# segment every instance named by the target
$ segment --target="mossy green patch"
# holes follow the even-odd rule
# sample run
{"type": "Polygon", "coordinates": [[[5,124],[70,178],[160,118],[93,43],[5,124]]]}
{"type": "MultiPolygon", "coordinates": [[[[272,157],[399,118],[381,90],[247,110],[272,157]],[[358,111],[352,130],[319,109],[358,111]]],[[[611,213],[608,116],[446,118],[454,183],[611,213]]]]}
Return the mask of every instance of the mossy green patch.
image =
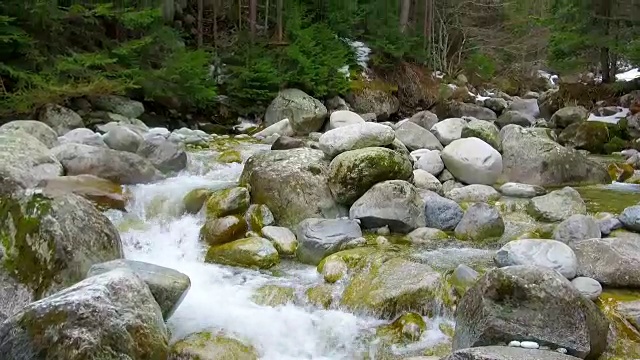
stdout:
{"type": "Polygon", "coordinates": [[[426,323],[422,317],[422,316],[416,313],[405,313],[390,324],[380,326],[376,330],[376,336],[383,339],[385,342],[394,343],[401,343],[414,342],[418,340],[423,332],[426,328],[426,323]]]}
{"type": "Polygon", "coordinates": [[[606,289],[601,295],[596,303],[600,309],[610,322],[614,341],[610,341],[605,352],[600,358],[600,360],[614,360],[633,359],[640,358],[640,332],[619,313],[617,307],[620,302],[632,301],[640,299],[640,292],[636,291],[622,290],[610,290],[606,289]]]}
{"type": "Polygon", "coordinates": [[[213,334],[209,332],[199,332],[191,335],[177,342],[171,347],[170,358],[182,359],[186,358],[194,360],[258,360],[258,355],[254,348],[243,343],[235,339],[219,334],[213,334]]]}
{"type": "Polygon", "coordinates": [[[618,214],[622,212],[627,207],[637,204],[640,200],[640,192],[636,192],[616,191],[604,188],[600,186],[591,186],[587,187],[580,187],[575,189],[580,193],[587,207],[587,211],[594,214],[600,212],[608,212],[618,214]]]}
{"type": "Polygon", "coordinates": [[[219,154],[218,159],[219,162],[226,163],[242,163],[242,157],[239,151],[235,150],[226,150],[219,154]]]}
{"type": "Polygon", "coordinates": [[[294,288],[277,285],[265,285],[256,290],[251,299],[256,303],[260,305],[273,307],[283,305],[294,302],[296,298],[294,288]]]}
{"type": "Polygon", "coordinates": [[[213,192],[213,190],[202,188],[192,190],[186,194],[183,198],[183,204],[186,212],[188,213],[195,214],[199,212],[204,204],[208,198],[213,192]]]}
{"type": "Polygon", "coordinates": [[[309,302],[314,305],[326,309],[330,307],[333,301],[333,286],[329,284],[322,284],[311,287],[305,291],[305,293],[309,302]]]}

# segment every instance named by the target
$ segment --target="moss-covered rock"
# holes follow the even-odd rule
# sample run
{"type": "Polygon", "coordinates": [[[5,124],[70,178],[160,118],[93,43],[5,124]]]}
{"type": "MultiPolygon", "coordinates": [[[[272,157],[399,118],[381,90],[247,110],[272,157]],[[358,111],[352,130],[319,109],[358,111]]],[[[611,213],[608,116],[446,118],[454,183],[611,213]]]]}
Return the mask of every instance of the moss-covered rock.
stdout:
{"type": "Polygon", "coordinates": [[[634,168],[630,164],[624,163],[610,163],[607,168],[607,169],[612,181],[623,182],[630,178],[634,175],[634,168]]]}
{"type": "Polygon", "coordinates": [[[283,227],[269,226],[265,226],[262,230],[262,236],[267,239],[271,241],[278,252],[282,256],[295,256],[298,245],[299,245],[295,235],[292,231],[288,229],[283,227]]]}
{"type": "Polygon", "coordinates": [[[51,198],[36,194],[20,198],[0,197],[0,273],[12,286],[5,284],[0,287],[0,313],[11,314],[29,302],[46,296],[83,279],[91,266],[95,264],[123,257],[122,246],[118,232],[114,225],[87,200],[74,194],[68,194],[51,198]]]}
{"type": "Polygon", "coordinates": [[[171,360],[258,360],[258,354],[254,348],[237,340],[220,333],[213,333],[206,331],[192,334],[174,344],[171,348],[169,358],[171,360]]]}
{"type": "Polygon", "coordinates": [[[635,359],[640,357],[640,331],[636,328],[625,317],[619,310],[619,305],[632,301],[640,301],[640,292],[625,291],[617,290],[605,290],[600,296],[596,303],[602,312],[607,318],[611,324],[608,339],[607,349],[599,360],[635,359]]]}
{"type": "Polygon", "coordinates": [[[219,162],[226,163],[242,163],[242,157],[239,151],[235,150],[227,150],[219,154],[217,159],[219,162]]]}
{"type": "Polygon", "coordinates": [[[203,188],[199,188],[189,191],[183,198],[183,204],[184,208],[187,213],[195,214],[199,212],[206,201],[213,192],[212,190],[203,188]]]}
{"type": "Polygon", "coordinates": [[[221,245],[210,247],[206,255],[205,261],[211,263],[216,263],[226,265],[252,268],[267,269],[272,267],[279,263],[279,257],[277,251],[266,238],[246,238],[237,240],[221,245]]]}
{"type": "Polygon", "coordinates": [[[497,127],[492,123],[488,121],[483,120],[471,119],[467,124],[461,131],[461,138],[475,137],[480,139],[492,146],[495,150],[501,151],[502,147],[500,139],[500,133],[497,127]]]}
{"type": "Polygon", "coordinates": [[[305,293],[309,302],[314,305],[326,309],[328,309],[331,305],[333,301],[333,293],[334,289],[332,285],[328,284],[322,284],[313,286],[306,290],[305,293]]]}
{"type": "Polygon", "coordinates": [[[344,261],[348,268],[351,269],[358,267],[362,261],[368,259],[370,255],[377,251],[372,247],[360,247],[341,251],[330,255],[321,260],[317,267],[317,271],[322,274],[324,270],[324,264],[329,261],[344,261]]]}
{"type": "Polygon", "coordinates": [[[257,289],[253,295],[252,300],[259,305],[275,307],[275,306],[284,305],[288,303],[293,303],[296,298],[295,293],[295,289],[291,287],[287,287],[278,285],[266,285],[257,289]]]}
{"type": "Polygon", "coordinates": [[[248,209],[250,202],[250,198],[248,190],[242,186],[228,189],[214,191],[208,198],[205,205],[207,218],[212,218],[221,217],[229,215],[241,214],[248,209]]]}
{"type": "Polygon", "coordinates": [[[247,225],[243,218],[236,215],[231,215],[219,218],[207,219],[200,231],[200,239],[213,246],[224,244],[243,237],[247,230],[247,225]]]}
{"type": "Polygon", "coordinates": [[[274,216],[266,205],[258,204],[253,204],[249,206],[249,207],[244,216],[250,230],[260,232],[263,227],[273,225],[275,222],[274,216]]]}
{"type": "Polygon", "coordinates": [[[337,257],[326,260],[323,264],[322,269],[322,274],[326,282],[330,283],[334,283],[343,278],[347,274],[348,267],[345,261],[338,257],[337,257]]]}
{"type": "Polygon", "coordinates": [[[610,138],[609,129],[606,123],[593,121],[587,121],[579,123],[573,123],[563,130],[558,139],[561,144],[578,149],[583,149],[593,153],[604,153],[604,147],[610,138]]]}
{"type": "Polygon", "coordinates": [[[376,330],[376,335],[381,338],[386,342],[393,343],[401,343],[414,342],[418,340],[426,328],[426,323],[420,314],[414,313],[405,313],[399,317],[390,324],[380,326],[376,330]]]}
{"type": "Polygon", "coordinates": [[[332,160],[329,169],[329,186],[337,201],[342,204],[350,205],[377,183],[387,180],[410,180],[413,173],[412,165],[409,159],[390,149],[378,147],[371,147],[362,149],[347,151],[339,155],[332,160]]]}

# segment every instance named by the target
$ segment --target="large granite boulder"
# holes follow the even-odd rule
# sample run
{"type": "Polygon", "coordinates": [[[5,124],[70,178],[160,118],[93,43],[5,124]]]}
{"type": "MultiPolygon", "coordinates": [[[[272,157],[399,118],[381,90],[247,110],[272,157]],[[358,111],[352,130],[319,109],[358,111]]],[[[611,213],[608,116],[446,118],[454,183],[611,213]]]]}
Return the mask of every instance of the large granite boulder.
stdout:
{"type": "Polygon", "coordinates": [[[354,245],[354,240],[362,238],[362,232],[358,223],[354,220],[342,219],[321,219],[311,218],[302,221],[297,227],[296,234],[298,245],[296,255],[299,261],[309,264],[316,265],[325,257],[354,245]]]}
{"type": "Polygon", "coordinates": [[[0,126],[0,133],[16,131],[22,131],[36,138],[48,148],[54,148],[58,143],[58,135],[52,128],[43,122],[31,120],[15,120],[17,121],[12,121],[0,126]]]}
{"type": "Polygon", "coordinates": [[[44,123],[50,127],[60,136],[61,136],[74,129],[85,127],[82,118],[72,110],[55,104],[46,104],[40,109],[39,109],[37,114],[38,120],[44,123]]]}
{"type": "Polygon", "coordinates": [[[468,184],[479,184],[492,185],[498,180],[503,169],[502,157],[499,152],[490,145],[483,141],[477,138],[465,138],[454,141],[445,147],[441,154],[446,167],[456,179],[468,184]]]}
{"type": "Polygon", "coordinates": [[[327,109],[323,103],[298,89],[285,89],[280,91],[276,97],[267,108],[265,115],[265,125],[270,126],[284,119],[289,119],[290,124],[295,134],[302,135],[306,135],[321,129],[327,116],[327,109]]]}
{"type": "Polygon", "coordinates": [[[370,147],[385,146],[391,144],[395,138],[395,134],[392,128],[388,126],[380,124],[368,122],[344,126],[328,131],[321,136],[319,140],[319,146],[328,156],[332,158],[346,151],[355,150],[370,147]]]}
{"type": "MultiPolygon", "coordinates": [[[[517,347],[497,346],[482,346],[458,350],[440,360],[577,360],[578,358],[555,351],[535,349],[529,349],[517,347]]],[[[419,357],[414,360],[421,360],[419,357]]]]}
{"type": "Polygon", "coordinates": [[[578,266],[578,260],[573,250],[565,244],[559,241],[543,239],[520,239],[509,242],[505,245],[495,254],[494,261],[498,267],[504,267],[518,265],[528,265],[549,268],[555,270],[566,278],[570,280],[576,277],[578,266]]]}
{"type": "Polygon", "coordinates": [[[639,239],[628,237],[612,237],[610,238],[602,238],[586,239],[574,242],[570,244],[576,255],[578,260],[578,276],[583,276],[592,278],[606,286],[640,288],[640,245],[639,239]]]}

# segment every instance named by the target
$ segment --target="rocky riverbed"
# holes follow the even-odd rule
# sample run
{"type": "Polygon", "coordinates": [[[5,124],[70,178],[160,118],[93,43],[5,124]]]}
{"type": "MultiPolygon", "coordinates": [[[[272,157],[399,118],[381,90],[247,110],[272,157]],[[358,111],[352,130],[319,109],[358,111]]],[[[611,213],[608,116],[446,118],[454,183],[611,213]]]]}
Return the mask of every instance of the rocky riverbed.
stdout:
{"type": "MultiPolygon", "coordinates": [[[[450,109],[454,118],[424,111],[398,123],[374,123],[349,110],[328,111],[321,102],[305,99],[286,112],[277,98],[269,109],[267,127],[254,135],[211,135],[199,130],[150,128],[136,119],[145,108],[125,98],[106,98],[92,103],[103,116],[91,124],[72,110],[52,105],[41,119],[10,122],[0,127],[0,347],[4,359],[315,359],[511,360],[632,359],[640,357],[640,184],[611,181],[631,177],[625,159],[597,158],[557,143],[550,129],[506,120],[504,111],[534,111],[531,101],[510,100],[494,119],[497,100],[450,109]]],[[[549,119],[556,124],[581,123],[588,115],[565,110],[549,119]]]]}

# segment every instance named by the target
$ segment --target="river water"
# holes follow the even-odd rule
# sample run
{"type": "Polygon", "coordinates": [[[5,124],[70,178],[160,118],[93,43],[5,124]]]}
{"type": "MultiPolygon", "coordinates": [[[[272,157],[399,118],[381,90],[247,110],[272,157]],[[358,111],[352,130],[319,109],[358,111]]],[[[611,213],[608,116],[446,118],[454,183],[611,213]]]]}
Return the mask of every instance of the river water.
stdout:
{"type": "MultiPolygon", "coordinates": [[[[189,275],[192,284],[189,292],[168,323],[174,341],[194,332],[210,329],[221,330],[255,347],[261,359],[270,360],[306,359],[323,360],[359,359],[365,352],[373,359],[381,359],[376,354],[376,342],[372,337],[376,326],[385,323],[378,319],[353,314],[339,309],[324,310],[310,305],[290,304],[274,307],[256,305],[251,299],[256,289],[265,284],[281,284],[295,287],[301,296],[309,285],[324,282],[314,267],[285,261],[278,267],[277,276],[272,272],[262,272],[203,263],[206,247],[198,241],[199,230],[204,222],[204,215],[181,215],[179,211],[182,197],[193,188],[221,188],[237,181],[242,171],[242,164],[220,164],[215,162],[216,151],[190,152],[189,167],[177,176],[152,184],[131,186],[127,190],[132,196],[126,213],[111,211],[106,214],[119,229],[125,248],[125,258],[143,261],[175,269],[189,275]]],[[[395,349],[399,353],[432,346],[447,339],[438,329],[438,320],[429,322],[429,328],[418,342],[408,347],[395,349]]],[[[269,146],[245,144],[239,147],[244,160],[257,151],[267,150],[269,146]]]]}

